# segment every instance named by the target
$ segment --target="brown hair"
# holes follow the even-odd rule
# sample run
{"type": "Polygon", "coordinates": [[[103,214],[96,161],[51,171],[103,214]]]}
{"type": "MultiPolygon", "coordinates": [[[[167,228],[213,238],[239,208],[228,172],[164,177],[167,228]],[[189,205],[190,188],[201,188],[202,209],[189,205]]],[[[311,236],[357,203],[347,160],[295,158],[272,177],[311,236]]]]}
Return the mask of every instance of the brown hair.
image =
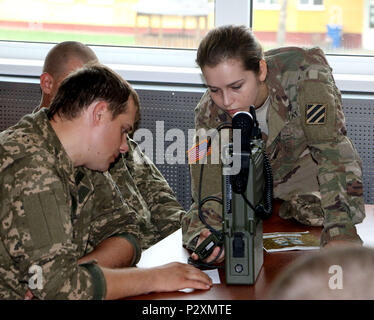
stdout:
{"type": "Polygon", "coordinates": [[[92,63],[70,74],[61,84],[47,112],[48,118],[52,119],[55,114],[66,119],[70,120],[80,115],[82,111],[95,101],[104,101],[108,102],[113,119],[118,115],[126,112],[127,102],[130,96],[134,99],[134,103],[138,114],[139,108],[139,98],[135,90],[131,87],[129,83],[109,68],[99,63],[92,63]]]}
{"type": "Polygon", "coordinates": [[[347,247],[337,247],[325,248],[317,252],[306,255],[299,258],[282,272],[273,283],[268,296],[269,299],[282,300],[286,300],[345,299],[374,299],[374,249],[356,246],[347,247]],[[331,286],[337,273],[335,270],[341,270],[341,287],[337,288],[331,286]]]}
{"type": "Polygon", "coordinates": [[[202,68],[206,65],[213,67],[226,60],[231,59],[237,59],[241,61],[245,69],[254,71],[257,75],[259,71],[259,62],[264,56],[262,47],[250,29],[244,26],[239,26],[230,25],[226,26],[222,26],[211,30],[208,33],[200,43],[197,53],[196,63],[202,68]]]}

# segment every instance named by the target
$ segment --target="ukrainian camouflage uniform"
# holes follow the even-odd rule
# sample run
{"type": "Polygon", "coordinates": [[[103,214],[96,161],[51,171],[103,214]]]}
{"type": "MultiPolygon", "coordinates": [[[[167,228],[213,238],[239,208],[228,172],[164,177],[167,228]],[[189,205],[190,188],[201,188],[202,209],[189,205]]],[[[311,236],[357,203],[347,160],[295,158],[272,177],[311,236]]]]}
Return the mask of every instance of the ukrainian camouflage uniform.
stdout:
{"type": "Polygon", "coordinates": [[[181,227],[180,221],[181,217],[185,212],[177,200],[174,193],[163,176],[159,171],[154,164],[145,154],[141,152],[136,142],[129,138],[128,143],[129,149],[127,153],[121,155],[110,169],[109,172],[115,185],[117,185],[120,192],[124,200],[135,214],[136,213],[140,231],[140,237],[142,249],[146,249],[172,233],[181,227]]]}
{"type": "Polygon", "coordinates": [[[72,163],[47,119],[46,110],[42,110],[35,114],[25,116],[19,123],[0,134],[0,232],[1,236],[0,247],[0,299],[23,299],[27,290],[31,289],[33,296],[39,299],[103,299],[106,293],[106,284],[102,271],[94,261],[78,265],[77,260],[86,255],[101,242],[111,236],[126,237],[135,247],[136,255],[135,264],[139,258],[139,248],[136,244],[139,233],[136,216],[126,205],[121,203],[116,192],[103,175],[80,167],[74,168],[72,163]],[[29,283],[30,279],[29,268],[34,265],[39,266],[42,271],[42,288],[30,288],[29,283]],[[95,202],[95,192],[107,192],[106,203],[95,202]]]}
{"type": "MultiPolygon", "coordinates": [[[[347,135],[340,93],[335,84],[331,70],[321,49],[281,48],[268,51],[264,54],[268,69],[266,81],[271,102],[267,114],[268,136],[262,134],[273,171],[274,181],[274,197],[284,200],[278,214],[283,218],[294,218],[304,224],[315,226],[324,226],[321,236],[321,247],[331,240],[361,241],[353,225],[361,222],[365,216],[363,199],[362,164],[359,155],[347,135]],[[320,112],[319,117],[314,117],[316,109],[320,112]]],[[[193,250],[199,234],[203,226],[199,219],[197,211],[198,188],[201,166],[197,163],[190,165],[193,203],[189,211],[182,219],[183,244],[193,250]]],[[[195,130],[216,128],[222,122],[231,122],[231,116],[216,106],[206,91],[195,110],[195,130]]],[[[204,171],[201,199],[210,195],[221,196],[221,164],[210,164],[211,155],[208,155],[204,171]]],[[[202,208],[208,223],[221,230],[221,204],[209,200],[202,208]]],[[[195,134],[195,144],[200,141],[195,134]]]]}

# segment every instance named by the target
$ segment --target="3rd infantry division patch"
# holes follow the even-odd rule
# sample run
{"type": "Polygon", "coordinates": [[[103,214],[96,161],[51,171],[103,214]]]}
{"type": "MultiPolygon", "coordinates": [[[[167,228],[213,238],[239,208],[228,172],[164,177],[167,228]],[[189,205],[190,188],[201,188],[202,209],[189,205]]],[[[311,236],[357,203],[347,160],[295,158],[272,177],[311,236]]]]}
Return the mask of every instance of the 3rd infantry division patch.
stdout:
{"type": "Polygon", "coordinates": [[[325,124],[326,120],[326,105],[322,104],[307,104],[306,111],[306,124],[317,125],[325,124]]]}

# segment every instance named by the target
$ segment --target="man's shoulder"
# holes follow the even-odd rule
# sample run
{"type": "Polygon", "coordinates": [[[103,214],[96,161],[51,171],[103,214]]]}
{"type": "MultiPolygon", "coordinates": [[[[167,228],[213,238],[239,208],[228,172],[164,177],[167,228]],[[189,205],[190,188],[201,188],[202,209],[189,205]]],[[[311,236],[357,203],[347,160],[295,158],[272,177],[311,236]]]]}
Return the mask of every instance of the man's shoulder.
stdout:
{"type": "Polygon", "coordinates": [[[27,118],[13,126],[0,133],[0,167],[2,171],[8,166],[13,164],[16,162],[33,162],[39,159],[43,162],[47,163],[52,161],[53,158],[49,154],[45,139],[39,129],[32,124],[34,123],[27,118]]]}

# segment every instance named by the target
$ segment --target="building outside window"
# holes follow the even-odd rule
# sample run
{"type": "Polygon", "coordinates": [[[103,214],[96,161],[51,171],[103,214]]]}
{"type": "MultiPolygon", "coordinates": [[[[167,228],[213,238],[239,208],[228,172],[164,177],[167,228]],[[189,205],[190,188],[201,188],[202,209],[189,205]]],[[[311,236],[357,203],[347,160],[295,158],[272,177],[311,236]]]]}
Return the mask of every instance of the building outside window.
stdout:
{"type": "MultiPolygon", "coordinates": [[[[76,40],[89,44],[147,47],[178,48],[196,48],[204,35],[215,25],[215,7],[218,1],[210,0],[40,0],[0,0],[0,40],[12,40],[56,43],[65,40],[76,40]]],[[[350,54],[373,54],[373,41],[368,41],[373,35],[374,4],[372,0],[253,0],[252,28],[266,48],[289,45],[310,46],[319,46],[328,52],[350,54]]],[[[236,1],[231,6],[237,3],[250,3],[250,1],[236,1]]],[[[238,10],[251,10],[247,4],[249,8],[239,8],[238,10]]]]}
{"type": "Polygon", "coordinates": [[[374,92],[374,71],[373,67],[374,49],[374,0],[173,0],[0,0],[0,76],[5,77],[26,77],[38,80],[46,53],[56,43],[67,40],[76,40],[92,46],[101,62],[108,65],[134,83],[162,83],[203,86],[203,80],[195,62],[197,47],[204,35],[215,26],[226,24],[243,24],[251,27],[263,45],[265,50],[281,46],[319,46],[327,53],[327,57],[334,70],[334,75],[341,89],[347,91],[374,92]]]}
{"type": "Polygon", "coordinates": [[[258,37],[267,48],[290,45],[303,46],[321,46],[326,52],[344,54],[374,54],[372,41],[365,40],[372,36],[370,29],[370,24],[373,20],[373,0],[357,0],[353,1],[347,0],[279,0],[279,9],[274,8],[270,11],[271,6],[268,0],[256,0],[254,4],[253,21],[253,29],[258,37]],[[261,2],[268,3],[268,8],[255,6],[261,2]]]}
{"type": "Polygon", "coordinates": [[[180,48],[196,48],[201,39],[214,24],[214,0],[73,0],[0,0],[0,40],[11,40],[45,42],[60,42],[66,40],[76,40],[89,44],[96,44],[130,46],[142,46],[180,48]]]}

